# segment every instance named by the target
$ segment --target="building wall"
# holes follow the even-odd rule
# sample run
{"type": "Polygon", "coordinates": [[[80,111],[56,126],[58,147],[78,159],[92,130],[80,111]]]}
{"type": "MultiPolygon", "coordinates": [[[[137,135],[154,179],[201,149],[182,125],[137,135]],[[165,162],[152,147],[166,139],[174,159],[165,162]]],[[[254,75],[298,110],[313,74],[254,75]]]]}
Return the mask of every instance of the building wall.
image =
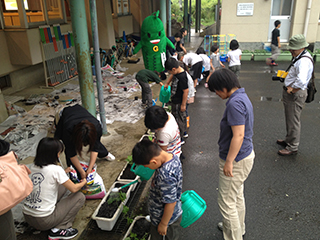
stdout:
{"type": "MultiPolygon", "coordinates": [[[[220,34],[234,34],[237,36],[237,40],[241,43],[242,42],[247,44],[251,43],[257,46],[268,41],[268,29],[270,18],[272,0],[265,1],[257,0],[222,0],[221,26],[221,30],[220,34]],[[253,16],[237,16],[237,3],[254,3],[254,9],[253,16]]],[[[303,34],[306,14],[307,0],[295,0],[293,9],[290,36],[297,34],[303,34]]],[[[319,23],[319,18],[320,6],[319,1],[313,0],[312,3],[306,39],[309,43],[320,42],[319,23]]]]}

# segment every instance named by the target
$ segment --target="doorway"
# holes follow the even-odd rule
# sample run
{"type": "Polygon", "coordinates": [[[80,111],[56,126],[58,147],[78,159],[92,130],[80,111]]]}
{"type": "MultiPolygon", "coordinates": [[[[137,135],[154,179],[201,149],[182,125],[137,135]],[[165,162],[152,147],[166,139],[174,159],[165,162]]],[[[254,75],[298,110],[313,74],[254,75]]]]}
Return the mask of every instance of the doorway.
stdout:
{"type": "Polygon", "coordinates": [[[277,19],[281,21],[280,34],[280,42],[288,42],[290,34],[291,24],[292,11],[294,0],[272,0],[271,9],[271,13],[269,25],[268,40],[269,41],[271,41],[272,31],[274,28],[274,23],[277,19]]]}

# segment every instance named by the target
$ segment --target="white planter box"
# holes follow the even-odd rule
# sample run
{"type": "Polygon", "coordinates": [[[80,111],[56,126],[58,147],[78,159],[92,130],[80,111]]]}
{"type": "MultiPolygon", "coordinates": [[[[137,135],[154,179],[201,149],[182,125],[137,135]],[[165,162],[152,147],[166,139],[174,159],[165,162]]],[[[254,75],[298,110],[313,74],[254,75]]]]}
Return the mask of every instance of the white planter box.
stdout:
{"type": "MultiPolygon", "coordinates": [[[[144,216],[136,216],[130,226],[122,240],[125,240],[125,238],[129,237],[132,230],[136,221],[143,218],[147,218],[144,216]]],[[[149,235],[148,240],[152,239],[151,238],[151,235],[149,235]]]]}
{"type": "MultiPolygon", "coordinates": [[[[119,175],[117,179],[117,181],[119,181],[127,184],[135,180],[139,179],[139,175],[138,177],[137,175],[135,179],[121,179],[121,177],[123,174],[126,168],[129,164],[128,161],[126,164],[119,175]]],[[[137,185],[137,183],[134,184],[130,186],[132,186],[131,191],[134,191],[137,185]]]]}
{"type": "Polygon", "coordinates": [[[128,200],[130,196],[132,186],[129,186],[126,195],[127,195],[126,200],[122,202],[119,206],[117,210],[114,214],[112,218],[98,217],[97,215],[99,211],[100,208],[110,194],[112,189],[114,188],[117,183],[123,184],[127,184],[124,182],[115,181],[105,196],[101,201],[99,205],[93,214],[92,217],[93,220],[96,220],[98,227],[102,230],[111,231],[122,212],[124,206],[128,200]]]}

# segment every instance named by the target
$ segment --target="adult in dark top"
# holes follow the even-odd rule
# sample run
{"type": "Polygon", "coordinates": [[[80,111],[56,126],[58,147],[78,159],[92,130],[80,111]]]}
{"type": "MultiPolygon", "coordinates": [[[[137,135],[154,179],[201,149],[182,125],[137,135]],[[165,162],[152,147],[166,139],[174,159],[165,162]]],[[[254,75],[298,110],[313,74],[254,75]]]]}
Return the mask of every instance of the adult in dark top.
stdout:
{"type": "Polygon", "coordinates": [[[175,118],[178,124],[181,135],[187,131],[186,114],[186,109],[189,90],[188,85],[188,80],[187,75],[185,71],[179,64],[177,60],[173,58],[169,58],[165,63],[165,67],[172,76],[169,77],[167,82],[164,86],[166,89],[172,80],[171,89],[171,102],[172,114],[175,118]]]}
{"type": "Polygon", "coordinates": [[[281,22],[278,20],[277,19],[274,23],[275,27],[273,31],[272,32],[271,49],[272,54],[270,58],[269,64],[273,66],[277,66],[278,64],[274,62],[278,57],[280,54],[280,46],[281,48],[280,39],[280,31],[279,29],[281,25],[281,22]]]}
{"type": "Polygon", "coordinates": [[[212,74],[209,80],[208,84],[210,91],[214,91],[221,99],[227,99],[225,112],[220,123],[219,154],[220,159],[219,164],[219,180],[218,205],[223,218],[223,222],[218,224],[219,229],[223,230],[224,239],[242,240],[246,231],[245,226],[245,214],[244,183],[252,169],[255,155],[252,142],[254,117],[252,104],[245,92],[244,88],[241,88],[237,76],[231,71],[227,69],[219,69],[212,74]]]}
{"type": "Polygon", "coordinates": [[[174,49],[170,47],[167,48],[167,49],[171,55],[172,56],[176,54],[176,52],[183,51],[182,49],[181,51],[181,45],[182,47],[180,40],[181,42],[182,34],[179,32],[177,33],[173,36],[168,37],[170,41],[174,44],[175,48],[176,49],[174,49]]]}
{"type": "Polygon", "coordinates": [[[86,178],[87,176],[92,170],[95,164],[97,157],[102,158],[106,157],[107,160],[111,161],[115,159],[115,158],[106,148],[100,141],[102,134],[102,130],[100,122],[83,107],[77,104],[77,105],[72,106],[64,108],[60,114],[60,118],[56,117],[55,121],[56,127],[55,138],[61,139],[65,146],[65,152],[67,164],[69,166],[73,166],[78,173],[80,179],[86,178]],[[86,172],[83,169],[80,164],[77,154],[81,155],[82,150],[83,146],[89,146],[90,158],[89,166],[86,172]]]}
{"type": "Polygon", "coordinates": [[[146,107],[150,107],[153,105],[152,98],[152,92],[149,82],[156,82],[156,83],[161,85],[162,87],[163,83],[160,81],[166,79],[166,75],[163,73],[161,73],[161,74],[155,71],[152,71],[148,69],[142,69],[144,70],[140,70],[136,75],[136,79],[141,87],[142,91],[142,104],[146,106],[146,107]],[[161,80],[160,78],[161,76],[161,80]]]}

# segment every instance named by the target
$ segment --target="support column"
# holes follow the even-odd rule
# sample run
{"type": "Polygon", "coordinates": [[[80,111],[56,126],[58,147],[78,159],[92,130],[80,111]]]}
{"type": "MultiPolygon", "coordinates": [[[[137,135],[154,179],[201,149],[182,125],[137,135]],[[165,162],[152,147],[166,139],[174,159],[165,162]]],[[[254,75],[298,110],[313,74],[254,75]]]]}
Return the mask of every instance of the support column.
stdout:
{"type": "Polygon", "coordinates": [[[171,30],[172,26],[171,25],[171,14],[172,16],[171,9],[171,0],[168,0],[168,36],[171,36],[172,35],[171,30]]]}
{"type": "Polygon", "coordinates": [[[79,80],[80,90],[82,102],[83,107],[87,109],[92,115],[96,117],[96,108],[95,103],[94,88],[92,74],[92,70],[90,58],[89,45],[88,30],[87,26],[85,5],[84,0],[70,0],[70,7],[72,26],[75,44],[76,55],[78,71],[79,75],[78,74],[79,80]]]}
{"type": "Polygon", "coordinates": [[[167,15],[166,6],[166,0],[160,0],[160,17],[163,24],[165,33],[167,34],[167,20],[166,13],[167,15]]]}
{"type": "Polygon", "coordinates": [[[98,32],[97,17],[96,4],[96,0],[90,0],[90,8],[91,24],[93,40],[94,50],[95,63],[96,81],[98,97],[99,106],[100,114],[100,119],[102,124],[102,128],[103,134],[107,134],[106,117],[104,103],[103,88],[102,84],[101,67],[100,60],[99,39],[98,32]]]}
{"type": "MultiPolygon", "coordinates": [[[[188,0],[184,0],[184,28],[188,30],[188,0]]],[[[185,40],[186,43],[188,41],[188,37],[186,35],[185,40]]],[[[190,34],[189,30],[188,33],[189,34],[190,34]]]]}
{"type": "Polygon", "coordinates": [[[196,12],[195,21],[196,21],[195,24],[195,33],[199,32],[198,31],[198,26],[199,16],[198,5],[198,1],[200,0],[196,0],[195,5],[195,14],[196,12]]]}

